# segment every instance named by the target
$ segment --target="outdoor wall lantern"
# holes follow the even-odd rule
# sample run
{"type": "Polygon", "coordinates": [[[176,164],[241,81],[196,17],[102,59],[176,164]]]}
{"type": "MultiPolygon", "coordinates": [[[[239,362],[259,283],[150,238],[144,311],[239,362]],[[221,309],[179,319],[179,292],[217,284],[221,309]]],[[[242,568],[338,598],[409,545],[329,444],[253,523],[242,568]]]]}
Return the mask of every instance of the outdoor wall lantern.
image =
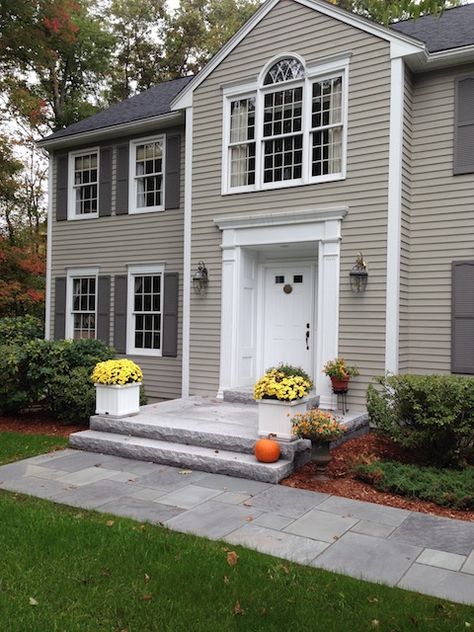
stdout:
{"type": "Polygon", "coordinates": [[[197,269],[192,278],[194,291],[198,294],[200,294],[207,289],[208,283],[208,272],[204,262],[200,261],[197,266],[197,269]]]}
{"type": "Polygon", "coordinates": [[[355,293],[361,293],[365,291],[367,286],[368,279],[368,275],[367,266],[364,260],[362,252],[358,252],[355,263],[350,272],[349,275],[351,290],[355,293]]]}

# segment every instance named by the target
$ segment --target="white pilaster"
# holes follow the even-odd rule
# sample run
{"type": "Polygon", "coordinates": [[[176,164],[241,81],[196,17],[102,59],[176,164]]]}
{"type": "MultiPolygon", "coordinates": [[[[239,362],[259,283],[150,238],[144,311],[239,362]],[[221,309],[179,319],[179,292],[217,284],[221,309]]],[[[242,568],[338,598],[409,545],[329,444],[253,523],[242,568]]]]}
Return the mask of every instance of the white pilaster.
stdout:
{"type": "Polygon", "coordinates": [[[52,239],[53,215],[53,172],[54,164],[53,155],[49,153],[48,180],[48,199],[47,222],[47,245],[46,268],[45,308],[45,339],[48,340],[51,338],[51,284],[52,262],[52,239]]]}
{"type": "Polygon", "coordinates": [[[185,150],[185,172],[184,195],[184,233],[183,256],[183,313],[182,348],[182,381],[181,396],[186,398],[189,394],[189,376],[190,354],[190,312],[191,290],[191,242],[192,220],[192,147],[193,125],[193,107],[186,107],[185,150]]]}
{"type": "Polygon", "coordinates": [[[240,262],[241,256],[240,247],[224,247],[222,260],[221,321],[220,368],[219,388],[217,398],[223,398],[223,391],[236,385],[238,361],[238,350],[237,346],[238,332],[240,262]]]}

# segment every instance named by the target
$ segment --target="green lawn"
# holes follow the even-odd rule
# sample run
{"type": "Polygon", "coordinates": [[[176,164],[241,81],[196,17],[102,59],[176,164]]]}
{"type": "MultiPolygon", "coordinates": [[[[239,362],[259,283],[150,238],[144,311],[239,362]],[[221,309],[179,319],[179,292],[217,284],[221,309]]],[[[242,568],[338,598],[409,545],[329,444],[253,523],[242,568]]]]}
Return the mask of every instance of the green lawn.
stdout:
{"type": "Polygon", "coordinates": [[[61,448],[67,447],[68,441],[66,438],[13,432],[0,432],[0,465],[26,458],[61,448]]]}
{"type": "MultiPolygon", "coordinates": [[[[0,631],[5,632],[157,632],[296,631],[351,632],[377,630],[394,632],[427,631],[464,631],[474,624],[474,609],[289,563],[237,547],[238,563],[232,566],[227,563],[227,545],[172,532],[165,529],[97,513],[61,507],[48,502],[0,491],[0,631]]],[[[0,459],[11,458],[11,449],[7,454],[1,441],[0,459]]],[[[30,436],[24,436],[25,445],[30,445],[30,436]]],[[[22,449],[18,443],[15,449],[18,455],[22,449]]]]}

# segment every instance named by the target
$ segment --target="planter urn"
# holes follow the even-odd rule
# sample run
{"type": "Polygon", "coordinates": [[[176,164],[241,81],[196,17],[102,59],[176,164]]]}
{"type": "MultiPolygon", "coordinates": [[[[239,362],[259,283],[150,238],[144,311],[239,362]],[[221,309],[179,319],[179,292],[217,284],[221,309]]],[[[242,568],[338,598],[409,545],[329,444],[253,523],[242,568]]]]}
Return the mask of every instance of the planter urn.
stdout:
{"type": "Polygon", "coordinates": [[[304,437],[311,440],[311,462],[315,465],[316,473],[319,475],[324,475],[326,469],[331,459],[330,448],[330,440],[323,440],[311,437],[304,437]]]}
{"type": "Polygon", "coordinates": [[[266,437],[270,434],[276,435],[276,438],[281,441],[290,441],[296,438],[293,433],[291,419],[297,413],[304,413],[307,409],[308,396],[292,401],[282,401],[274,399],[263,399],[257,400],[258,410],[258,437],[266,437]]]}
{"type": "Polygon", "coordinates": [[[332,385],[333,392],[336,394],[346,393],[348,390],[350,377],[348,374],[345,378],[340,378],[332,376],[330,377],[332,385]]]}
{"type": "Polygon", "coordinates": [[[96,390],[96,415],[105,415],[113,417],[123,417],[138,414],[140,405],[140,389],[141,383],[135,382],[129,384],[119,385],[113,385],[95,384],[96,390]]]}

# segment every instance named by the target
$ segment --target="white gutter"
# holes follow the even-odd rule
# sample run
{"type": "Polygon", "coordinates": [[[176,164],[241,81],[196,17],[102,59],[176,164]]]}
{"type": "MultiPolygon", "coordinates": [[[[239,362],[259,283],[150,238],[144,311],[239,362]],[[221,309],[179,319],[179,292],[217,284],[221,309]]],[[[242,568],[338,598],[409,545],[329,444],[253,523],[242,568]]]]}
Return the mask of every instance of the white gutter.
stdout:
{"type": "Polygon", "coordinates": [[[48,180],[48,199],[47,222],[47,245],[46,268],[45,310],[45,339],[49,340],[51,336],[51,281],[52,259],[52,237],[53,215],[53,156],[49,155],[48,180]]]}
{"type": "Polygon", "coordinates": [[[189,397],[190,349],[190,312],[191,290],[191,245],[192,223],[192,158],[193,154],[192,150],[193,134],[193,108],[191,106],[186,108],[185,135],[185,172],[184,195],[184,234],[183,257],[183,320],[182,343],[182,382],[181,397],[189,397]]]}

